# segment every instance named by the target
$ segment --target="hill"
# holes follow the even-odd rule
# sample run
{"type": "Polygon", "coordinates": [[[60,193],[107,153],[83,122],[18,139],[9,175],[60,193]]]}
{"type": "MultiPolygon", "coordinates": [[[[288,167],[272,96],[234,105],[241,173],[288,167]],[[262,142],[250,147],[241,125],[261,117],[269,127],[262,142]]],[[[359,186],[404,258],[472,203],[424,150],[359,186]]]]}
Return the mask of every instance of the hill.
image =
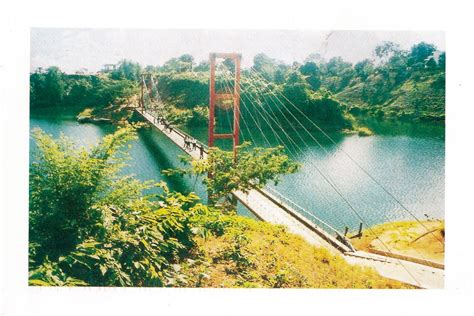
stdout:
{"type": "Polygon", "coordinates": [[[387,97],[379,103],[375,104],[370,104],[366,97],[367,84],[359,83],[353,85],[336,94],[336,98],[345,104],[349,112],[357,116],[368,115],[393,119],[419,120],[437,122],[444,122],[445,118],[445,103],[444,74],[437,73],[428,75],[417,80],[409,79],[403,82],[389,92],[387,97]]]}

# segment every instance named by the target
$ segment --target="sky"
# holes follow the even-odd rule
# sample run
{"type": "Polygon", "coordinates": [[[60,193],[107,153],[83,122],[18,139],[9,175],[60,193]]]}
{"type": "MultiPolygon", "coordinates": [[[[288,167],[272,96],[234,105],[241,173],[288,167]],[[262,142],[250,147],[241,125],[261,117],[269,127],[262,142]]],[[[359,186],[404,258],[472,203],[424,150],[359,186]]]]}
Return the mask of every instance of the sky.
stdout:
{"type": "Polygon", "coordinates": [[[415,44],[423,41],[434,44],[441,50],[445,50],[444,32],[389,31],[324,31],[302,30],[156,30],[122,29],[71,29],[49,28],[31,28],[31,59],[30,70],[33,71],[39,67],[57,66],[65,72],[72,73],[81,68],[86,68],[92,72],[100,70],[104,64],[112,64],[124,59],[129,59],[144,65],[161,65],[169,59],[186,53],[194,56],[196,62],[207,60],[210,52],[238,52],[242,54],[242,67],[250,67],[254,56],[259,53],[264,53],[271,57],[290,64],[296,61],[301,62],[311,53],[320,53],[326,60],[339,55],[345,60],[354,63],[367,58],[372,58],[375,47],[384,41],[391,41],[397,43],[404,49],[408,49],[415,44]]]}

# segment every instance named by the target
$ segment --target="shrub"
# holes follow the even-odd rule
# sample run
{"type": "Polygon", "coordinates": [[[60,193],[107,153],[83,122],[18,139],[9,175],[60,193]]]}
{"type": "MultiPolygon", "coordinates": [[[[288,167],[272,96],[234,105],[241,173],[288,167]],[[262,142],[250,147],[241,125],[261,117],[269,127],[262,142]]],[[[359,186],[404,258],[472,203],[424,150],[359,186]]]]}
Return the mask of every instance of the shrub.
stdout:
{"type": "Polygon", "coordinates": [[[122,148],[136,137],[136,126],[126,126],[105,137],[100,143],[89,150],[78,148],[67,138],[63,137],[56,141],[38,129],[33,133],[37,146],[36,157],[31,166],[30,177],[30,285],[37,285],[156,286],[181,284],[185,282],[176,264],[194,245],[193,237],[197,234],[205,237],[207,228],[204,224],[203,218],[217,217],[216,212],[199,203],[198,197],[193,194],[186,195],[169,191],[164,183],[141,182],[118,173],[125,163],[126,155],[122,148]],[[144,195],[143,191],[153,189],[157,192],[152,195],[144,195]]]}
{"type": "Polygon", "coordinates": [[[188,174],[203,176],[203,183],[207,186],[209,197],[209,202],[214,205],[223,200],[223,208],[231,208],[229,198],[232,192],[237,191],[247,192],[252,189],[263,188],[268,182],[273,181],[276,185],[279,182],[281,175],[294,173],[299,170],[300,165],[292,160],[286,155],[282,146],[272,148],[250,147],[250,142],[245,142],[238,147],[238,158],[235,163],[233,151],[225,151],[215,147],[211,148],[206,159],[202,159],[197,161],[183,160],[191,166],[190,169],[165,170],[165,174],[170,175],[178,175],[182,176],[188,174]]]}

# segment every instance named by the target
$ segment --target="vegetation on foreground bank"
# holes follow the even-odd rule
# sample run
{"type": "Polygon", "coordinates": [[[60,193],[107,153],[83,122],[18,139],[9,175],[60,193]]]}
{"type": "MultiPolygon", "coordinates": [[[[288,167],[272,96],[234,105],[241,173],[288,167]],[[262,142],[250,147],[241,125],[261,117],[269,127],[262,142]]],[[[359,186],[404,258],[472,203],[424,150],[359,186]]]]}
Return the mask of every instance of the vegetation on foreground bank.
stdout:
{"type": "Polygon", "coordinates": [[[371,251],[387,251],[386,247],[390,248],[393,253],[404,256],[444,264],[444,256],[445,224],[444,220],[432,220],[420,222],[410,221],[392,222],[380,224],[363,231],[362,238],[354,238],[351,241],[356,248],[360,250],[371,251]]]}
{"type": "Polygon", "coordinates": [[[342,257],[330,253],[326,249],[314,247],[299,236],[289,233],[284,227],[234,215],[224,217],[227,227],[222,235],[212,235],[207,238],[198,237],[196,241],[197,245],[190,260],[183,265],[183,273],[190,277],[187,286],[224,287],[268,287],[303,288],[413,288],[398,281],[389,280],[382,277],[372,269],[348,264],[342,257]]]}
{"type": "MultiPolygon", "coordinates": [[[[35,130],[33,136],[36,141],[35,157],[30,169],[29,284],[51,286],[174,286],[198,287],[202,286],[253,287],[397,288],[406,286],[398,282],[384,279],[372,270],[349,265],[341,258],[310,245],[300,238],[287,232],[284,228],[223,212],[218,205],[203,205],[195,194],[183,194],[169,190],[164,183],[142,182],[119,173],[127,158],[126,146],[136,137],[136,126],[128,125],[105,137],[90,149],[76,147],[71,140],[65,137],[55,140],[40,130],[35,130]]],[[[286,161],[277,151],[266,159],[286,161]]],[[[264,180],[272,180],[274,175],[270,174],[257,176],[264,180]]]]}

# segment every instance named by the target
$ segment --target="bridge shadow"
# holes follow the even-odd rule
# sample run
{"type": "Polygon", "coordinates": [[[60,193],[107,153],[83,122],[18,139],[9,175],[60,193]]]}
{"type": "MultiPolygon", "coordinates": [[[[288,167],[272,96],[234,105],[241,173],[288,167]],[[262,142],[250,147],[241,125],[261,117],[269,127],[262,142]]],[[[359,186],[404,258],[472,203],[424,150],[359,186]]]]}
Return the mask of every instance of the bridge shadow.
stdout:
{"type": "MultiPolygon", "coordinates": [[[[167,152],[165,147],[170,145],[159,142],[153,135],[161,132],[151,129],[145,130],[139,130],[139,135],[144,145],[149,152],[150,155],[157,168],[161,171],[168,169],[172,169],[178,167],[179,161],[178,163],[177,159],[172,157],[169,152],[167,152]]],[[[191,186],[186,183],[185,179],[180,178],[166,175],[161,172],[162,178],[168,185],[170,189],[181,192],[183,194],[191,192],[192,190],[191,186]]]]}

